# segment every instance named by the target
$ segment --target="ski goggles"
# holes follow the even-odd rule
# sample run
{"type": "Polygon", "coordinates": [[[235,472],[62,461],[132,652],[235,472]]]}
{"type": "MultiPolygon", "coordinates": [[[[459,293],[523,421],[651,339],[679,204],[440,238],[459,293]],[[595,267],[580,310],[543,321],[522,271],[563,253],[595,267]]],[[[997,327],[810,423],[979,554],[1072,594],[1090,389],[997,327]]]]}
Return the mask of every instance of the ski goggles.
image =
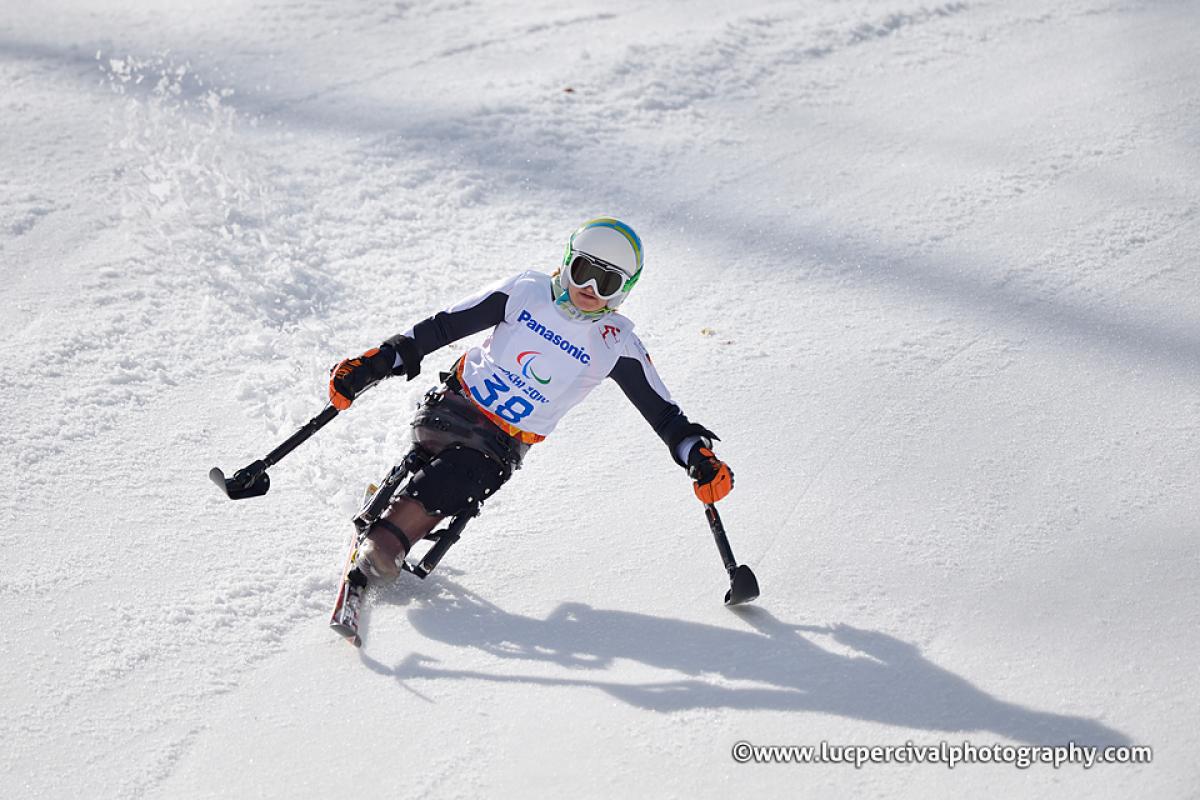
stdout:
{"type": "Polygon", "coordinates": [[[605,300],[611,299],[619,293],[628,279],[627,275],[615,266],[582,252],[574,252],[566,272],[567,279],[571,285],[581,289],[590,285],[599,298],[605,300]]]}

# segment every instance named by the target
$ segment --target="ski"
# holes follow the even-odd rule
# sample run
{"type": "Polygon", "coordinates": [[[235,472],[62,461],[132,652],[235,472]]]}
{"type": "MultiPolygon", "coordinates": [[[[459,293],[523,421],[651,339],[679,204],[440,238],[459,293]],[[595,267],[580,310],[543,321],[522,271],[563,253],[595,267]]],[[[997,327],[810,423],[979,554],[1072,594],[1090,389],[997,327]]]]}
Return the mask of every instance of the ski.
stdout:
{"type": "Polygon", "coordinates": [[[367,584],[367,580],[355,563],[359,544],[359,535],[356,531],[338,587],[337,598],[330,619],[330,627],[356,647],[361,647],[362,641],[359,631],[359,617],[367,584]]]}
{"type": "MultiPolygon", "coordinates": [[[[337,596],[330,620],[330,627],[356,647],[361,647],[362,641],[359,631],[359,620],[363,599],[367,586],[367,579],[358,568],[356,564],[358,550],[365,530],[365,525],[360,525],[356,519],[355,530],[339,582],[337,596]]],[[[364,506],[368,506],[378,490],[376,484],[370,483],[365,491],[363,500],[364,506]]]]}

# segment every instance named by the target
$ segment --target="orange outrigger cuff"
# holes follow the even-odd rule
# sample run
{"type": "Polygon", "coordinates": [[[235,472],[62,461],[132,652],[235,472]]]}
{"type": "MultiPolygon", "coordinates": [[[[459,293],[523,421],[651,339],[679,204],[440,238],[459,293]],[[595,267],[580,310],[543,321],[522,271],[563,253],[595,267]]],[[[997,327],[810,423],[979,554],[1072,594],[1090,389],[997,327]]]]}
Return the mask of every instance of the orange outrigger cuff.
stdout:
{"type": "Polygon", "coordinates": [[[733,488],[733,478],[732,473],[728,466],[722,463],[715,477],[706,484],[694,483],[694,491],[698,499],[705,504],[713,504],[727,496],[733,488]]]}
{"type": "Polygon", "coordinates": [[[334,389],[331,382],[329,393],[330,402],[338,411],[344,411],[351,406],[352,401],[339,393],[334,389]]]}
{"type": "Polygon", "coordinates": [[[329,387],[329,393],[330,403],[340,411],[344,411],[350,407],[353,400],[340,393],[335,386],[335,381],[345,378],[355,370],[364,367],[364,359],[373,357],[379,353],[379,348],[370,348],[362,356],[341,361],[332,369],[329,387]]]}

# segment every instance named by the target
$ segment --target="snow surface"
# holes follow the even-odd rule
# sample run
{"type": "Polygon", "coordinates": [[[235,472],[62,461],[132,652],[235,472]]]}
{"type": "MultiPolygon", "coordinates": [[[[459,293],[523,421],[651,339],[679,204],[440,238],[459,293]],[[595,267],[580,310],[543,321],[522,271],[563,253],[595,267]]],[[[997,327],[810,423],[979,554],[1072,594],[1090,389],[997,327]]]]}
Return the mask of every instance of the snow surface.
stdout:
{"type": "Polygon", "coordinates": [[[1196,581],[1200,412],[1200,56],[1200,5],[1192,0],[693,2],[417,2],[4,2],[0,8],[0,386],[9,401],[0,429],[6,490],[0,510],[0,796],[25,798],[398,797],[1198,797],[1200,608],[1196,581]],[[683,409],[718,432],[738,488],[721,507],[736,555],[756,570],[765,594],[753,608],[726,610],[720,560],[686,478],[615,386],[603,386],[542,445],[426,583],[408,580],[373,599],[361,654],[329,632],[326,621],[358,494],[405,451],[408,418],[443,355],[416,381],[384,384],[275,468],[268,496],[231,504],[204,477],[258,458],[321,408],[327,368],[505,273],[554,266],[570,229],[597,213],[627,218],[647,242],[647,272],[626,309],[683,409]],[[1153,764],[1094,767],[736,765],[729,751],[738,739],[760,744],[1067,743],[1153,745],[1153,764]]]}

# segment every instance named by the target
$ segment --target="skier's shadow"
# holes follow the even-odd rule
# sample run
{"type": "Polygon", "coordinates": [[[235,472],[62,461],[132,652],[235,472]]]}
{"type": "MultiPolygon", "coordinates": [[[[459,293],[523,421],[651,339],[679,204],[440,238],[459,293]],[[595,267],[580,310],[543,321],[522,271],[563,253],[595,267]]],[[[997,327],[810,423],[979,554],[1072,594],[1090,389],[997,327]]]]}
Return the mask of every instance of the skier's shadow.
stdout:
{"type": "Polygon", "coordinates": [[[577,677],[488,673],[435,666],[436,660],[414,653],[391,669],[363,653],[363,663],[404,683],[413,679],[463,679],[596,688],[635,706],[658,711],[716,707],[820,712],[917,729],[947,732],[988,731],[1011,740],[1034,744],[1129,745],[1129,737],[1092,719],[1034,710],[996,698],[922,657],[917,647],[882,633],[845,625],[813,626],[785,624],[762,607],[746,606],[733,611],[748,628],[742,630],[623,611],[597,609],[582,603],[563,603],[544,620],[511,614],[440,575],[431,591],[406,600],[388,592],[380,601],[415,602],[407,617],[413,628],[429,638],[515,660],[554,663],[581,674],[577,677]],[[601,673],[619,658],[690,676],[715,675],[720,682],[739,681],[753,685],[733,687],[691,677],[643,684],[605,680],[601,673]],[[819,646],[821,639],[835,642],[844,655],[819,646]]]}

